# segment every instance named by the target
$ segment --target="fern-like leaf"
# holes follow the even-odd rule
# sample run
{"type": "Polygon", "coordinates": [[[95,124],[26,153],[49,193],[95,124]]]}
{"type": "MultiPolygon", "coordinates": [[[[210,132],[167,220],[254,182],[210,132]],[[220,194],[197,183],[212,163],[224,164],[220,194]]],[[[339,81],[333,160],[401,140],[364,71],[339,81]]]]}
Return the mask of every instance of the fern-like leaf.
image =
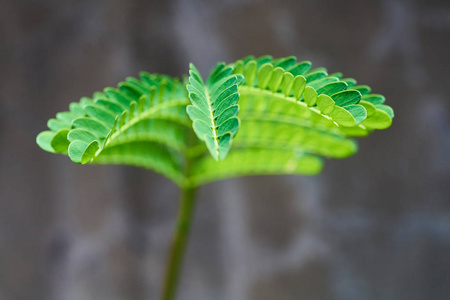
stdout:
{"type": "Polygon", "coordinates": [[[182,84],[176,79],[161,75],[150,74],[144,72],[140,73],[140,80],[129,77],[125,82],[119,83],[118,88],[107,88],[102,92],[95,92],[92,98],[83,97],[79,102],[70,103],[70,111],[58,113],[55,119],[50,119],[48,123],[49,131],[45,131],[38,135],[37,142],[44,150],[55,153],[67,154],[73,162],[80,164],[93,163],[104,163],[125,164],[148,168],[161,173],[181,185],[185,179],[183,172],[184,157],[183,153],[187,151],[187,133],[190,129],[190,124],[184,109],[188,103],[187,94],[182,84]]]}
{"type": "Polygon", "coordinates": [[[187,88],[192,105],[187,106],[187,112],[193,123],[193,128],[199,139],[205,141],[209,151],[215,160],[222,160],[226,157],[231,146],[233,137],[235,136],[239,127],[239,120],[237,116],[239,108],[237,104],[239,98],[238,85],[242,80],[242,76],[238,75],[232,75],[233,68],[222,63],[217,65],[212,71],[205,84],[200,74],[193,64],[190,65],[190,71],[189,84],[187,88]]]}
{"type": "Polygon", "coordinates": [[[358,147],[354,137],[368,136],[373,130],[389,128],[395,115],[392,108],[386,105],[383,95],[373,94],[367,85],[356,85],[356,80],[343,77],[342,73],[329,74],[325,68],[312,69],[309,61],[298,62],[294,56],[276,59],[268,55],[257,58],[250,56],[230,64],[220,63],[216,65],[205,82],[193,64],[190,65],[190,76],[181,83],[176,79],[163,75],[140,73],[139,79],[129,77],[116,88],[107,88],[102,92],[97,92],[90,98],[84,97],[78,102],[70,103],[69,111],[57,113],[55,118],[48,121],[49,130],[38,135],[37,142],[41,148],[49,152],[65,154],[75,163],[125,164],[151,169],[164,175],[181,186],[197,186],[212,181],[239,176],[265,174],[296,174],[313,175],[319,173],[323,166],[323,158],[343,158],[356,154],[358,147]]]}
{"type": "Polygon", "coordinates": [[[248,57],[229,65],[233,70],[233,74],[241,74],[244,78],[244,83],[238,87],[241,126],[230,151],[230,156],[243,158],[241,163],[232,160],[217,164],[204,156],[199,157],[195,164],[193,180],[196,184],[237,176],[260,173],[287,174],[312,174],[320,171],[322,164],[317,160],[312,164],[307,164],[308,168],[304,169],[305,164],[299,163],[303,157],[316,157],[343,158],[355,154],[358,148],[356,142],[352,137],[366,136],[375,129],[385,129],[391,125],[394,111],[388,106],[384,106],[384,96],[370,93],[370,88],[364,85],[356,86],[356,80],[349,78],[343,80],[341,72],[328,75],[326,68],[311,69],[311,63],[307,61],[299,62],[293,57],[274,59],[267,55],[259,58],[248,57]],[[278,161],[278,168],[262,170],[256,164],[268,164],[271,157],[284,157],[284,162],[278,161]],[[296,165],[298,163],[299,168],[285,167],[296,165]]]}
{"type": "Polygon", "coordinates": [[[301,148],[270,149],[266,147],[262,147],[252,146],[253,147],[237,148],[232,150],[225,161],[217,162],[213,160],[210,156],[204,156],[195,161],[191,173],[191,181],[194,186],[198,186],[210,182],[228,178],[253,175],[279,175],[286,174],[309,175],[316,175],[322,170],[323,164],[323,160],[318,156],[309,154],[301,150],[301,148]]]}

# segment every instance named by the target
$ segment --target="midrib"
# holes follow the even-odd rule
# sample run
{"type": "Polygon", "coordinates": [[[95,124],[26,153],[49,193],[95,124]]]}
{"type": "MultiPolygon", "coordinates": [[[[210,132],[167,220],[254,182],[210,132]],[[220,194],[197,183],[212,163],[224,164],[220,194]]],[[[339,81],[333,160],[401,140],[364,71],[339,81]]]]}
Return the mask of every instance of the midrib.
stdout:
{"type": "Polygon", "coordinates": [[[211,100],[209,92],[206,86],[204,87],[206,98],[208,103],[207,103],[209,108],[210,120],[212,125],[213,133],[213,138],[216,152],[218,159],[219,157],[219,148],[217,136],[217,133],[214,121],[214,117],[213,113],[211,100]]]}

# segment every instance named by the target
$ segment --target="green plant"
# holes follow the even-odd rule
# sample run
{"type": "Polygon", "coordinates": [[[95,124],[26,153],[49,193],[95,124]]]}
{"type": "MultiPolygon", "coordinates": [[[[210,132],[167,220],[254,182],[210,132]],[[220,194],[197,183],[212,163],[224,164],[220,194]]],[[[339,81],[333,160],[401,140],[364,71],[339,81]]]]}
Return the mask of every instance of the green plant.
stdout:
{"type": "Polygon", "coordinates": [[[270,56],[263,56],[256,59],[251,56],[230,64],[218,63],[205,81],[192,63],[189,77],[183,77],[182,81],[168,76],[141,72],[138,79],[129,77],[116,88],[107,88],[102,92],[95,92],[92,98],[83,97],[80,101],[71,103],[68,111],[56,114],[56,118],[48,121],[49,131],[41,132],[37,138],[38,145],[46,151],[68,155],[73,162],[80,164],[126,164],[154,170],[175,182],[182,189],[179,213],[166,273],[165,282],[161,299],[174,299],[177,282],[194,206],[196,188],[209,182],[237,176],[268,174],[291,174],[314,175],[321,171],[324,158],[343,158],[356,154],[357,144],[351,137],[364,137],[374,130],[387,128],[392,124],[393,110],[385,104],[383,95],[373,94],[367,85],[356,85],[356,80],[349,78],[342,79],[342,73],[328,74],[325,68],[312,69],[309,61],[299,62],[293,57],[274,59],[270,56]]]}

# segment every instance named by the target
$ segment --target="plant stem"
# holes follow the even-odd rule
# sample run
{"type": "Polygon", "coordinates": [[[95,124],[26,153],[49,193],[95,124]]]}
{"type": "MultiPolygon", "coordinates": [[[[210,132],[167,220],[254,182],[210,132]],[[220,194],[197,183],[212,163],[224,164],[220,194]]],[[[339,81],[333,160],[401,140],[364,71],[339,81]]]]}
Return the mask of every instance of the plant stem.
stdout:
{"type": "Polygon", "coordinates": [[[176,291],[181,268],[191,225],[195,202],[195,188],[187,187],[183,187],[181,190],[181,195],[178,214],[169,255],[166,266],[166,272],[163,284],[163,289],[161,297],[161,300],[174,300],[176,295],[176,291]]]}

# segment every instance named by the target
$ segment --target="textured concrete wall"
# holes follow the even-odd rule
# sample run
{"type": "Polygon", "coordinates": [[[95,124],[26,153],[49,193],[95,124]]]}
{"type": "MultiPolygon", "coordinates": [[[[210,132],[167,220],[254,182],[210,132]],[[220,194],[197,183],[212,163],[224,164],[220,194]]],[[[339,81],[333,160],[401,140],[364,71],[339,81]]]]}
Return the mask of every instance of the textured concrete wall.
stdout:
{"type": "Polygon", "coordinates": [[[417,1],[395,0],[371,1],[349,0],[210,1],[202,0],[166,1],[110,0],[32,1],[2,0],[0,9],[0,299],[26,300],[30,299],[87,300],[157,299],[163,266],[176,211],[178,193],[174,185],[155,174],[134,168],[111,166],[76,166],[65,157],[47,154],[37,148],[34,137],[44,129],[46,120],[67,107],[68,103],[143,70],[178,75],[186,72],[190,60],[206,73],[217,60],[231,61],[249,54],[294,55],[371,85],[374,91],[385,95],[397,114],[392,128],[360,141],[360,152],[350,159],[328,161],[322,174],[316,177],[264,177],[237,179],[211,184],[202,188],[180,290],[180,300],[268,300],[279,299],[394,300],[450,299],[450,84],[450,11],[447,1],[417,1]]]}

